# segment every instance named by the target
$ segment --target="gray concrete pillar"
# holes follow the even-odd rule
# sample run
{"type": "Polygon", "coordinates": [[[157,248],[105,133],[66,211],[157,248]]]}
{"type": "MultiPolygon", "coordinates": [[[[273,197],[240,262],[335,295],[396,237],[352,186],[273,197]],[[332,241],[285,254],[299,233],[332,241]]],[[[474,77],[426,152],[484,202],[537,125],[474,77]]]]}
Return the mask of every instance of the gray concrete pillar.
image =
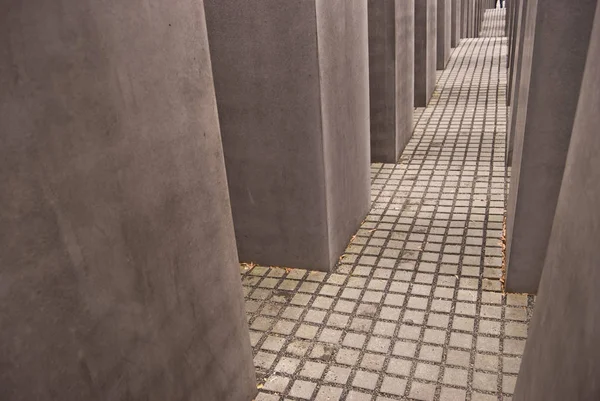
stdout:
{"type": "Polygon", "coordinates": [[[205,4],[216,92],[238,250],[241,260],[262,264],[327,271],[332,269],[368,211],[370,199],[369,93],[367,3],[360,0],[282,2],[278,0],[249,1],[229,0],[206,0],[205,4]]]}
{"type": "Polygon", "coordinates": [[[414,0],[369,0],[368,4],[370,100],[371,154],[371,162],[396,163],[413,132],[414,91],[414,0]]]}
{"type": "Polygon", "coordinates": [[[485,0],[477,0],[477,11],[476,32],[476,37],[480,36],[481,25],[483,18],[484,10],[484,6],[483,1],[485,0]]]}
{"type": "Polygon", "coordinates": [[[475,28],[474,37],[479,37],[480,21],[481,12],[482,4],[481,0],[475,0],[475,28]]]}
{"type": "Polygon", "coordinates": [[[506,162],[507,166],[511,166],[514,146],[514,136],[516,129],[517,122],[521,117],[518,115],[524,111],[518,109],[519,100],[519,95],[520,85],[516,84],[521,81],[523,53],[523,45],[525,34],[525,24],[527,9],[527,0],[520,0],[516,14],[515,31],[515,38],[513,42],[513,51],[511,52],[507,99],[507,103],[509,106],[509,117],[507,123],[506,162]]]}
{"type": "Polygon", "coordinates": [[[11,0],[3,3],[0,23],[5,32],[0,38],[0,195],[0,283],[0,366],[0,399],[15,401],[46,400],[250,400],[256,393],[253,362],[245,314],[221,144],[202,1],[192,0],[147,2],[142,0],[64,0],[57,2],[11,0]]]}
{"type": "Polygon", "coordinates": [[[507,217],[507,266],[506,289],[512,292],[537,292],[546,252],[565,164],[590,37],[597,0],[587,0],[575,3],[569,0],[547,0],[538,8],[538,0],[528,0],[527,7],[519,92],[518,109],[515,126],[515,139],[507,217]]]}
{"type": "Polygon", "coordinates": [[[449,61],[452,48],[451,46],[452,26],[452,0],[437,0],[437,45],[436,66],[439,71],[445,69],[448,62],[449,61]]]}
{"type": "Polygon", "coordinates": [[[434,91],[436,82],[437,46],[437,0],[415,0],[415,107],[426,107],[434,91]]]}
{"type": "Polygon", "coordinates": [[[468,24],[469,14],[469,4],[471,0],[461,0],[461,38],[469,38],[469,33],[468,29],[469,23],[468,24]]]}
{"type": "MultiPolygon", "coordinates": [[[[510,58],[511,37],[510,32],[511,28],[511,24],[513,13],[513,1],[509,0],[506,0],[505,3],[506,12],[505,15],[505,25],[504,34],[508,39],[508,46],[509,56],[510,58]]],[[[508,66],[508,60],[507,62],[507,68],[508,66]]]]}
{"type": "Polygon", "coordinates": [[[470,38],[474,38],[474,21],[475,17],[474,16],[475,0],[467,0],[468,4],[468,8],[467,27],[467,37],[470,38]]]}
{"type": "Polygon", "coordinates": [[[508,37],[508,43],[507,66],[509,70],[508,73],[506,104],[510,105],[512,101],[513,79],[515,71],[514,63],[516,54],[517,42],[522,37],[520,34],[523,25],[519,25],[520,18],[526,8],[525,5],[526,0],[515,0],[515,4],[511,8],[511,19],[510,26],[511,26],[508,37]]]}
{"type": "Polygon", "coordinates": [[[514,14],[514,4],[516,0],[506,0],[504,3],[506,8],[506,12],[504,15],[504,34],[508,39],[508,48],[510,53],[511,37],[510,33],[512,26],[512,22],[514,14]]]}
{"type": "Polygon", "coordinates": [[[461,16],[462,4],[462,0],[451,0],[451,20],[452,18],[451,27],[451,47],[455,48],[459,45],[462,37],[461,30],[461,25],[462,21],[461,16]]]}
{"type": "Polygon", "coordinates": [[[598,343],[600,336],[600,304],[598,300],[598,284],[600,280],[600,254],[598,243],[600,236],[600,163],[600,137],[597,130],[600,125],[600,68],[600,5],[596,11],[588,58],[572,134],[564,175],[538,295],[513,399],[521,401],[600,400],[600,347],[598,343]]]}

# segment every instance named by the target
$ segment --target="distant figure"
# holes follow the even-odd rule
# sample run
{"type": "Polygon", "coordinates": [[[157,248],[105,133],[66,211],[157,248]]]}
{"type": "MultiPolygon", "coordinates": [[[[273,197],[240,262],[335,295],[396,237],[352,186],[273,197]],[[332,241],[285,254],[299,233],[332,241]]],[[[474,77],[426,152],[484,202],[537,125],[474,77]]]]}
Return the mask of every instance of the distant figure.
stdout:
{"type": "Polygon", "coordinates": [[[498,8],[503,8],[504,6],[504,0],[497,0],[497,4],[498,2],[500,7],[498,8]]]}

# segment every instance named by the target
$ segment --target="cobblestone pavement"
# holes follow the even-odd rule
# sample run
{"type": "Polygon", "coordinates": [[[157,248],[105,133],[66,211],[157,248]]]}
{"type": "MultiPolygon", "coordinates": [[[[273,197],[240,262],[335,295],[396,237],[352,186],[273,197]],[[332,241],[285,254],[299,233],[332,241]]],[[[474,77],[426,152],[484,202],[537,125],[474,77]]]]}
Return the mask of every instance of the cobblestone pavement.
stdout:
{"type": "MultiPolygon", "coordinates": [[[[506,193],[504,158],[506,117],[505,96],[506,74],[506,38],[489,35],[481,38],[464,40],[454,51],[447,69],[439,74],[437,89],[428,107],[416,109],[414,134],[398,164],[372,164],[372,209],[333,273],[244,265],[241,269],[252,343],[260,390],[256,400],[469,400],[473,401],[510,400],[524,347],[533,300],[529,295],[501,294],[502,254],[501,240],[506,193]]],[[[487,11],[486,25],[493,16],[498,21],[497,30],[502,29],[503,10],[487,11]]]]}

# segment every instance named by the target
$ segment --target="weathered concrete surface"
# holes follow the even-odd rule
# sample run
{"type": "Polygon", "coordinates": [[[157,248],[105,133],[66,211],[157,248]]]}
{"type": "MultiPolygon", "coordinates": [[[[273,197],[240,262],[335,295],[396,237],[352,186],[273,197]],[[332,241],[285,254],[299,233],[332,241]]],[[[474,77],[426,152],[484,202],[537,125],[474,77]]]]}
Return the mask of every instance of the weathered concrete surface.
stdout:
{"type": "Polygon", "coordinates": [[[436,79],[437,51],[437,0],[415,0],[415,107],[425,107],[428,103],[435,88],[436,79]]]}
{"type": "Polygon", "coordinates": [[[535,293],[539,284],[561,183],[584,69],[597,0],[588,0],[575,3],[568,0],[557,0],[545,1],[543,7],[538,7],[538,0],[528,0],[520,86],[513,158],[507,216],[507,270],[506,287],[508,291],[535,293]]]}
{"type": "Polygon", "coordinates": [[[461,16],[462,4],[462,0],[451,0],[451,20],[452,18],[451,25],[451,47],[456,47],[460,44],[461,36],[462,38],[461,31],[461,25],[462,21],[461,16]]]}
{"type": "Polygon", "coordinates": [[[369,102],[367,3],[359,0],[284,2],[273,0],[242,2],[235,0],[206,0],[205,4],[216,90],[235,229],[240,259],[262,264],[322,270],[330,270],[359,226],[369,207],[369,102]]]}
{"type": "Polygon", "coordinates": [[[445,69],[450,57],[452,46],[451,48],[452,26],[452,0],[437,0],[437,41],[436,66],[439,71],[445,69]]]}
{"type": "Polygon", "coordinates": [[[600,137],[597,130],[600,125],[600,71],[600,6],[595,13],[595,26],[591,41],[589,54],[564,175],[538,296],[513,400],[521,401],[600,400],[600,348],[598,341],[600,334],[600,305],[598,301],[598,285],[600,279],[598,239],[600,235],[600,157],[600,137]]]}
{"type": "Polygon", "coordinates": [[[202,0],[142,2],[64,0],[57,2],[11,0],[3,3],[0,21],[4,33],[0,38],[0,188],[0,366],[0,399],[15,401],[50,400],[64,401],[101,400],[250,400],[256,392],[254,370],[243,303],[209,57],[202,0]]]}
{"type": "Polygon", "coordinates": [[[371,162],[396,163],[412,134],[414,94],[414,0],[368,0],[370,102],[371,154],[371,162]]]}

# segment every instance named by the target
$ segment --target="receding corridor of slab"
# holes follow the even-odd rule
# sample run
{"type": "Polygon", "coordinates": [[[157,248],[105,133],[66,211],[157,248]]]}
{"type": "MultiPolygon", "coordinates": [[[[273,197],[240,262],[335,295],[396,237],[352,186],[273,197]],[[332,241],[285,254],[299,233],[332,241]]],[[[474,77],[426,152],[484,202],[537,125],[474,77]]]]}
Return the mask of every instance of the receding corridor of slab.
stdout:
{"type": "Polygon", "coordinates": [[[464,39],[453,51],[447,69],[438,72],[437,88],[428,107],[416,109],[414,135],[397,164],[372,164],[371,211],[332,273],[247,265],[242,265],[242,278],[260,391],[256,400],[453,400],[511,400],[525,340],[534,298],[523,295],[503,295],[501,286],[503,221],[505,212],[507,173],[505,168],[507,41],[503,36],[504,10],[487,10],[480,39],[464,39]]]}

